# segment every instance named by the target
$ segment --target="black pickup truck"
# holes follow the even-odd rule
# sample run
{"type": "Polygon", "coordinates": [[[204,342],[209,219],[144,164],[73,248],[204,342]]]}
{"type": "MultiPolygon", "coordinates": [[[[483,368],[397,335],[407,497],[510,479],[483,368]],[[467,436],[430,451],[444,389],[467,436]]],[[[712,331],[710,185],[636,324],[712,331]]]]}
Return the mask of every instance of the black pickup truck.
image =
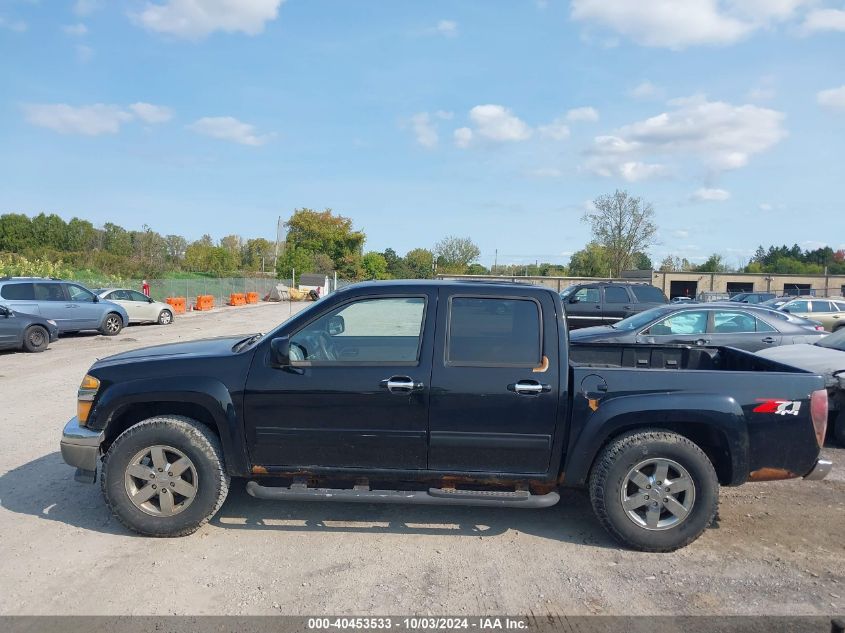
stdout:
{"type": "Polygon", "coordinates": [[[598,520],[623,544],[645,551],[670,551],[692,542],[708,527],[717,510],[719,485],[798,477],[821,479],[832,465],[818,457],[827,419],[827,399],[822,377],[730,348],[601,344],[569,346],[561,297],[546,288],[507,283],[398,281],[358,283],[322,299],[266,334],[161,345],[120,354],[95,362],[79,387],[77,415],[65,427],[60,450],[81,481],[95,482],[98,468],[104,497],[118,518],[132,530],[151,536],[190,535],[218,511],[226,497],[231,477],[247,478],[248,494],[264,499],[468,505],[543,508],[558,503],[560,487],[587,487],[598,520]]]}

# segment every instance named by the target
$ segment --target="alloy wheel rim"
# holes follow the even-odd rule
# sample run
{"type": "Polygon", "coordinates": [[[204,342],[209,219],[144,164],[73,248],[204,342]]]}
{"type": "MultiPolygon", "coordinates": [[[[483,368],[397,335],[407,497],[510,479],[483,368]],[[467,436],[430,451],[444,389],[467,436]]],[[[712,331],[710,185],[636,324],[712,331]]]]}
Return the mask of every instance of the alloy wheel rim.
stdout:
{"type": "Polygon", "coordinates": [[[169,324],[171,320],[172,317],[169,311],[164,311],[161,316],[161,322],[164,324],[169,324]]]}
{"type": "Polygon", "coordinates": [[[141,450],[133,456],[126,468],[124,478],[125,490],[132,504],[138,509],[147,514],[158,517],[167,517],[176,515],[188,508],[195,499],[198,488],[198,476],[194,463],[181,451],[168,445],[155,445],[141,450]]]}
{"type": "Polygon", "coordinates": [[[657,531],[675,528],[689,517],[695,502],[695,485],[688,471],[676,461],[664,458],[653,458],[643,461],[631,468],[625,477],[621,488],[620,501],[629,519],[639,527],[652,531],[657,531]]]}
{"type": "Polygon", "coordinates": [[[108,331],[113,332],[117,332],[119,329],[119,325],[117,317],[109,317],[106,322],[106,327],[108,331]]]}
{"type": "Polygon", "coordinates": [[[41,347],[44,343],[44,334],[40,331],[36,330],[31,332],[29,336],[29,340],[31,344],[35,347],[41,347]]]}

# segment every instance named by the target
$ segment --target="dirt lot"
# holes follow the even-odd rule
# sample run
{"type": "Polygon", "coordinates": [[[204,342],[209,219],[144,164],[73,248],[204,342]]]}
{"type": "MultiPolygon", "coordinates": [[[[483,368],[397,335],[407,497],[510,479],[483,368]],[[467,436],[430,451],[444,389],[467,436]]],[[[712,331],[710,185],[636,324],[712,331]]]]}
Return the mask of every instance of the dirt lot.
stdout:
{"type": "Polygon", "coordinates": [[[109,515],[97,486],[78,484],[57,451],[61,427],[74,413],[77,384],[95,358],[145,345],[210,336],[266,331],[288,315],[288,304],[233,309],[176,320],[175,325],[131,327],[113,340],[91,334],[62,339],[41,355],[0,353],[0,562],[0,614],[238,614],[401,613],[726,614],[820,615],[845,612],[845,450],[829,448],[824,452],[837,463],[828,481],[755,484],[723,491],[719,523],[692,546],[672,554],[644,554],[621,550],[602,532],[582,492],[566,492],[558,506],[545,510],[384,506],[266,502],[249,498],[238,480],[218,517],[193,536],[168,541],[135,537],[109,515]]]}

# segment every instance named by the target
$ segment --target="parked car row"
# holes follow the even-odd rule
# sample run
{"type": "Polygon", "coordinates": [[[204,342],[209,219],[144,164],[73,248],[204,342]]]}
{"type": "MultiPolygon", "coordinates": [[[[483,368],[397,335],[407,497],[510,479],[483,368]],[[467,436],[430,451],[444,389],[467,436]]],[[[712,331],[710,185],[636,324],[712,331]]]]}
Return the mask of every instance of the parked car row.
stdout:
{"type": "Polygon", "coordinates": [[[24,277],[0,278],[0,349],[20,349],[30,352],[42,352],[62,334],[93,330],[107,336],[115,336],[131,323],[154,322],[165,325],[173,322],[173,310],[169,305],[156,301],[137,291],[117,288],[100,289],[94,292],[76,283],[55,279],[24,277]]]}

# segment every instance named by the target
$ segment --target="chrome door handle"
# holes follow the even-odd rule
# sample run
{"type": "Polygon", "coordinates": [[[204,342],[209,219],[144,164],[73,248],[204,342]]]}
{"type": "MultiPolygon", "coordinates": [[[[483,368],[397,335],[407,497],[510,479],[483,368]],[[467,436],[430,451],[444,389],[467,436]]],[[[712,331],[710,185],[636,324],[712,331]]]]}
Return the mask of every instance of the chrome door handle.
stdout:
{"type": "Polygon", "coordinates": [[[762,339],[762,342],[769,344],[775,343],[776,341],[777,340],[773,337],[766,337],[762,339]]]}
{"type": "Polygon", "coordinates": [[[391,378],[382,380],[380,384],[381,386],[386,388],[392,393],[409,393],[416,390],[422,389],[424,385],[422,382],[415,382],[412,378],[405,376],[392,376],[391,378]]]}
{"type": "Polygon", "coordinates": [[[542,384],[536,381],[530,380],[524,380],[508,385],[507,389],[521,395],[536,395],[545,392],[551,391],[551,386],[547,384],[542,384]]]}

